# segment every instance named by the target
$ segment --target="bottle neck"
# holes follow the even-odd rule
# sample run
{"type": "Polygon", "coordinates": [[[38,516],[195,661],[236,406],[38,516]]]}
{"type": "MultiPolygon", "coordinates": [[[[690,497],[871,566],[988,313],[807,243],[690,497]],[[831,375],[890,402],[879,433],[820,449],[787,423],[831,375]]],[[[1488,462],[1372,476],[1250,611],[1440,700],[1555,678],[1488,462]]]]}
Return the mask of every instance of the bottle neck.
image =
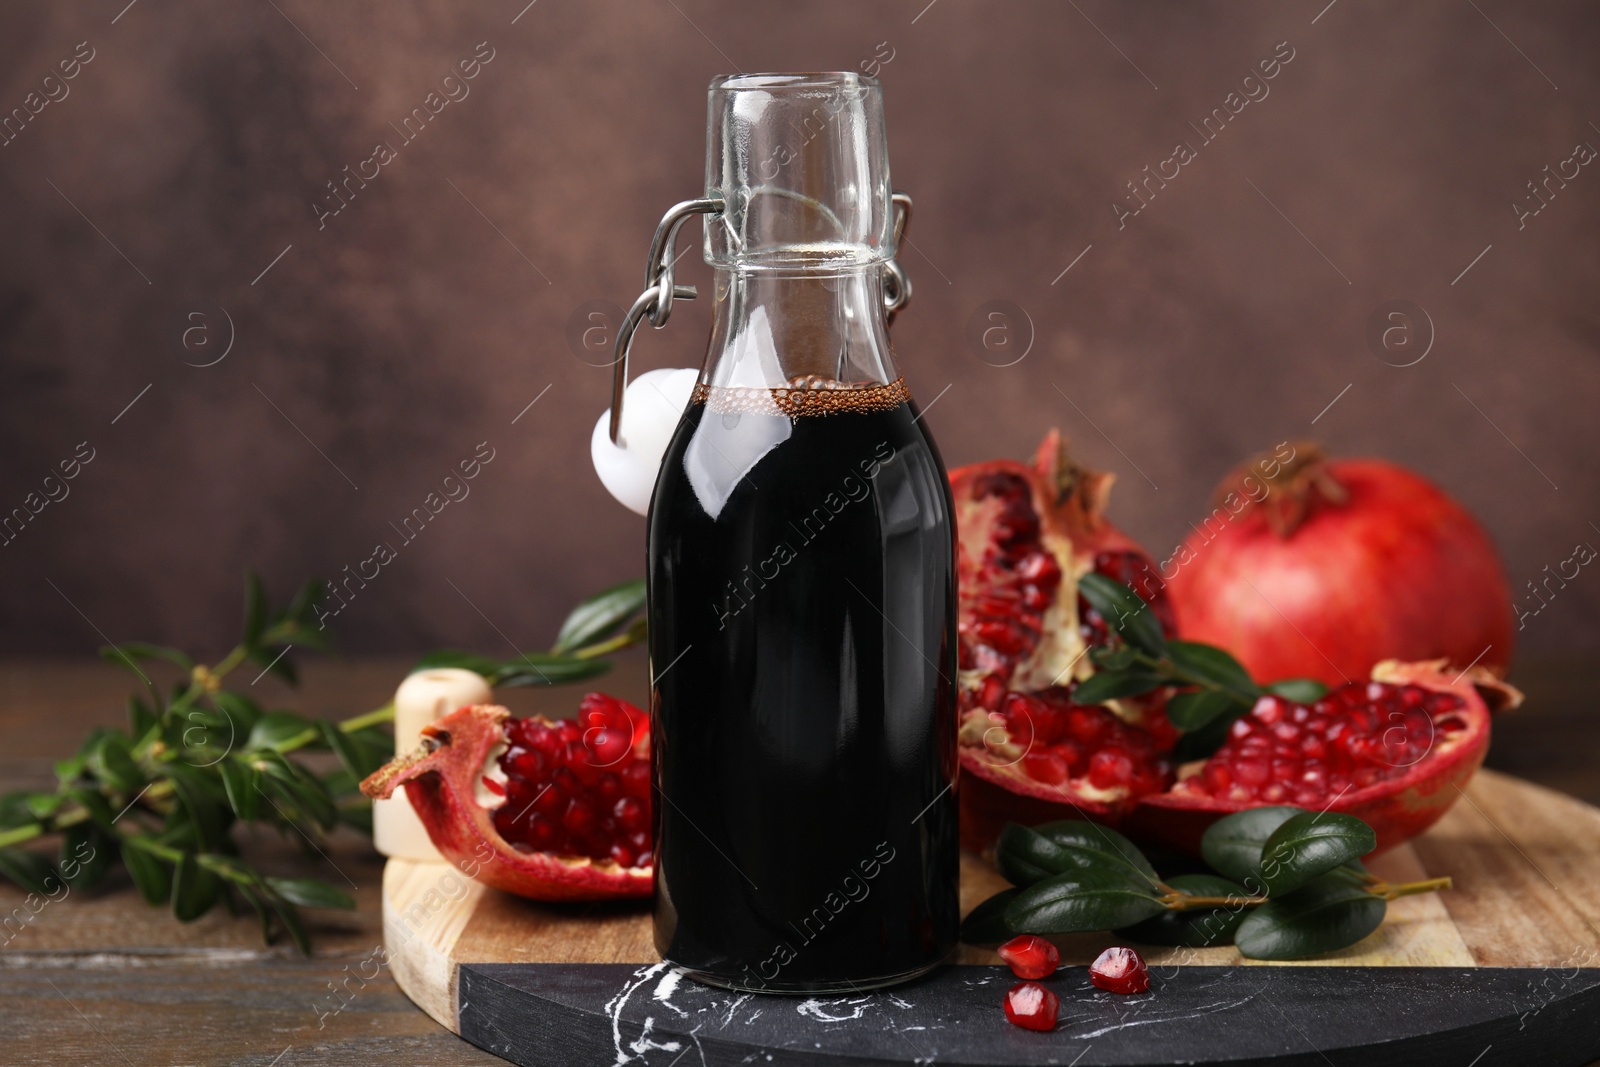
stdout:
{"type": "Polygon", "coordinates": [[[810,377],[818,385],[827,382],[888,384],[897,378],[886,328],[881,264],[841,270],[793,271],[722,269],[715,271],[713,328],[700,383],[711,388],[785,388],[810,377]]]}

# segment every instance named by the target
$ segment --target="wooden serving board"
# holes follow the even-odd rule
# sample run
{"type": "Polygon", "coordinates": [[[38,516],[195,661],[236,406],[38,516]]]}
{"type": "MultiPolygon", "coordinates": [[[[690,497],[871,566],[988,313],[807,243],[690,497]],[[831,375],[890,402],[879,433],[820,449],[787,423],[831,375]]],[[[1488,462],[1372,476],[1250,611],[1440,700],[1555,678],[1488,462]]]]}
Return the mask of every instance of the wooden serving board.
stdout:
{"type": "MultiPolygon", "coordinates": [[[[955,965],[900,989],[848,997],[756,997],[700,986],[659,962],[644,904],[543,906],[469,882],[448,865],[390,860],[384,875],[383,904],[388,962],[401,989],[430,1016],[473,1043],[523,1065],[894,1064],[898,1063],[1115,1065],[1189,1063],[1487,1067],[1498,1064],[1584,1065],[1600,1056],[1600,809],[1506,775],[1483,771],[1429,834],[1370,862],[1374,871],[1392,882],[1452,874],[1454,890],[1394,901],[1379,932],[1339,953],[1301,964],[1266,964],[1243,959],[1230,947],[1199,950],[1144,948],[1154,979],[1149,994],[1123,998],[1091,987],[1082,968],[1113,940],[1106,934],[1061,938],[1064,968],[1050,982],[1063,1002],[1058,1030],[1042,1034],[1011,1028],[1000,1009],[1004,992],[1015,980],[990,951],[961,946],[955,965]]],[[[963,856],[962,908],[968,909],[1006,884],[981,859],[963,856]]]]}

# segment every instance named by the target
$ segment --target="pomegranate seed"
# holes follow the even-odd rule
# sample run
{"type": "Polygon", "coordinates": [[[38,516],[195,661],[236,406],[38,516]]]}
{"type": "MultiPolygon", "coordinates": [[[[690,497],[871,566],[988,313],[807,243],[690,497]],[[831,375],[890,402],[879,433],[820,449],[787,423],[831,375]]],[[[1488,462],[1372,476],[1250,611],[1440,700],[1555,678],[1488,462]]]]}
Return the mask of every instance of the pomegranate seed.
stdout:
{"type": "Polygon", "coordinates": [[[1067,761],[1055,753],[1046,751],[1037,753],[1030,752],[1022,761],[1022,769],[1029,777],[1049,785],[1062,785],[1070,779],[1071,767],[1067,761]]]}
{"type": "Polygon", "coordinates": [[[1052,589],[1059,584],[1061,577],[1060,567],[1055,558],[1049,553],[1044,551],[1035,551],[1024,557],[1016,566],[1015,573],[1025,581],[1045,589],[1052,589]]]}
{"type": "Polygon", "coordinates": [[[545,787],[530,802],[535,810],[542,813],[554,815],[559,813],[565,807],[568,797],[557,785],[552,784],[545,787]]]}
{"type": "Polygon", "coordinates": [[[1098,988],[1120,994],[1144,993],[1149,987],[1149,972],[1144,960],[1134,949],[1120,946],[1114,946],[1104,950],[1089,968],[1090,981],[1098,988]]]}
{"type": "Polygon", "coordinates": [[[1032,935],[1020,935],[999,946],[997,952],[1017,976],[1024,979],[1040,979],[1048,977],[1055,972],[1060,963],[1060,953],[1056,946],[1044,938],[1032,935]]]}
{"type": "Polygon", "coordinates": [[[595,827],[596,819],[592,808],[579,799],[573,799],[560,819],[564,829],[574,836],[585,836],[595,827]]]}
{"type": "Polygon", "coordinates": [[[1035,982],[1027,981],[1016,984],[1007,992],[1004,1008],[1007,1020],[1018,1027],[1038,1031],[1050,1031],[1056,1028],[1059,1000],[1054,992],[1035,982]]]}
{"type": "Polygon", "coordinates": [[[486,775],[481,777],[481,781],[483,785],[487,790],[496,795],[502,796],[506,795],[506,787],[496,780],[486,775]]]}
{"type": "Polygon", "coordinates": [[[612,812],[618,825],[629,831],[637,831],[645,829],[649,820],[649,811],[639,799],[629,796],[617,800],[612,812]]]}
{"type": "Polygon", "coordinates": [[[1253,758],[1245,758],[1235,762],[1233,768],[1234,775],[1239,784],[1246,786],[1259,786],[1267,781],[1269,774],[1268,764],[1264,760],[1253,758]]]}
{"type": "Polygon", "coordinates": [[[1133,774],[1133,763],[1126,754],[1118,751],[1102,749],[1090,758],[1088,775],[1090,782],[1098,788],[1108,789],[1127,784],[1133,774]]]}
{"type": "Polygon", "coordinates": [[[1054,600],[1054,591],[1032,585],[1028,585],[1023,587],[1022,601],[1025,606],[1033,611],[1041,613],[1051,605],[1054,600]]]}
{"type": "Polygon", "coordinates": [[[1067,718],[1068,733],[1076,739],[1086,744],[1093,744],[1100,741],[1112,725],[1110,721],[1114,717],[1106,709],[1095,707],[1074,707],[1069,712],[1067,718]]]}

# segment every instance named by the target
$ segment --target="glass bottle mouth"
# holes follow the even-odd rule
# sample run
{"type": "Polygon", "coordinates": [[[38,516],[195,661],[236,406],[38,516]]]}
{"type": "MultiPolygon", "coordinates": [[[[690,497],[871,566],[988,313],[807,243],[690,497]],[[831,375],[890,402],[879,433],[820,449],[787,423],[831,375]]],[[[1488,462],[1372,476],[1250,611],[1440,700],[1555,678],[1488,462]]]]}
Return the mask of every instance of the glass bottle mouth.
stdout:
{"type": "Polygon", "coordinates": [[[894,255],[893,222],[881,83],[874,77],[848,72],[747,73],[718,76],[708,90],[706,196],[723,201],[723,211],[706,219],[705,260],[714,267],[732,269],[849,269],[883,263],[894,255]]]}
{"type": "Polygon", "coordinates": [[[828,72],[797,72],[785,73],[773,72],[726,74],[713,78],[709,87],[710,91],[755,89],[771,92],[791,91],[828,93],[847,87],[854,87],[881,89],[881,85],[877,78],[849,71],[828,72]]]}

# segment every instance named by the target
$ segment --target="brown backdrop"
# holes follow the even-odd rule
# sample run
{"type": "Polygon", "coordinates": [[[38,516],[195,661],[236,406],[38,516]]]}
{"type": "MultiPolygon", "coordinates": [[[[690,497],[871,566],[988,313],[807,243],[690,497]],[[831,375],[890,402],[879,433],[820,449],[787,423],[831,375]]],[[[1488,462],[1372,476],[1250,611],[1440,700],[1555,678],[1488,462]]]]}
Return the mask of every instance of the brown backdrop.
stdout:
{"type": "MultiPolygon", "coordinates": [[[[1284,438],[1313,435],[1340,452],[1385,454],[1429,474],[1485,517],[1519,587],[1600,534],[1594,472],[1600,167],[1568,163],[1578,142],[1600,145],[1600,20],[1587,5],[1478,2],[1148,4],[979,2],[752,4],[704,0],[358,3],[76,0],[7,8],[0,18],[0,109],[23,108],[0,152],[0,450],[0,510],[60,494],[0,551],[5,593],[0,652],[84,652],[105,639],[148,638],[215,648],[233,638],[242,571],[255,565],[279,592],[311,574],[332,579],[389,540],[400,552],[337,620],[345,649],[544,647],[566,605],[589,590],[642,572],[643,522],[610,501],[589,469],[587,436],[606,399],[608,371],[569,344],[569,322],[591,301],[626,305],[637,292],[648,235],[666,205],[701,191],[705,83],[716,73],[738,70],[879,69],[886,87],[894,177],[918,202],[906,263],[918,296],[894,328],[902,365],[951,464],[1028,452],[1046,427],[1062,425],[1089,461],[1118,472],[1117,520],[1164,556],[1232,462],[1284,438]],[[993,300],[1011,300],[1032,324],[1033,346],[1015,366],[963,338],[993,300]],[[412,544],[390,529],[485,440],[494,457],[412,544]],[[1403,298],[1422,308],[1411,347],[1379,356],[1365,336],[1379,305],[1403,298]],[[346,167],[375,174],[335,216],[315,209],[346,167]],[[458,95],[407,143],[401,119],[446,90],[458,95]],[[1546,165],[1579,172],[1519,220],[1546,165]],[[44,481],[83,442],[92,458],[69,483],[44,481]],[[466,83],[442,80],[474,52],[489,58],[466,83]],[[1269,82],[1244,78],[1273,55],[1286,56],[1269,82]],[[1215,108],[1229,120],[1208,142],[1197,129],[1215,108]],[[1128,192],[1147,167],[1176,177],[1128,192]],[[395,158],[367,165],[380,141],[395,158]],[[1168,163],[1183,140],[1195,158],[1168,163]]],[[[1525,650],[1572,651],[1597,644],[1600,578],[1585,571],[1522,634],[1525,650]]],[[[637,346],[640,368],[698,363],[709,321],[701,303],[637,346]]],[[[691,251],[683,273],[703,283],[707,271],[691,251]]]]}

